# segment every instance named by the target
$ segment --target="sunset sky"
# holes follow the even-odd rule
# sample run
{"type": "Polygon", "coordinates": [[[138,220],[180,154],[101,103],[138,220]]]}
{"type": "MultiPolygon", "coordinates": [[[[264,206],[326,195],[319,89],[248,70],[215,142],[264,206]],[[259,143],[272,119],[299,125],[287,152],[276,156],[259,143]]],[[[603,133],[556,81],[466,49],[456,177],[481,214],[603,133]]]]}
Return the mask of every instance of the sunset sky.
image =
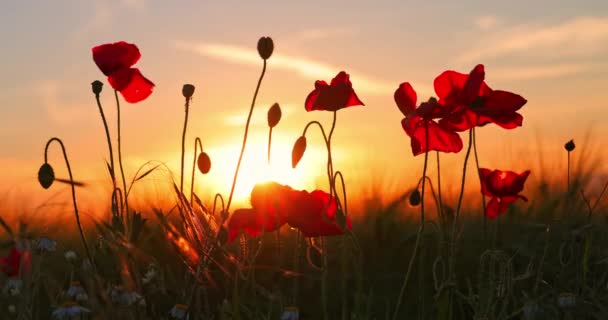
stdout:
{"type": "MultiPolygon", "coordinates": [[[[102,101],[115,137],[115,106],[110,86],[91,58],[92,46],[123,40],[137,44],[143,56],[136,66],[157,85],[152,96],[140,104],[122,104],[123,152],[128,177],[149,159],[166,163],[179,179],[180,145],[184,111],[181,87],[186,82],[197,86],[190,113],[186,177],[190,176],[194,136],[199,136],[213,163],[209,176],[198,175],[198,190],[207,198],[216,192],[227,194],[238,154],[246,115],[262,65],[255,46],[260,35],[273,37],[275,45],[253,118],[251,141],[243,169],[243,183],[236,195],[244,201],[253,182],[264,179],[275,179],[301,189],[323,186],[325,156],[318,131],[309,133],[309,148],[299,168],[291,170],[291,148],[307,121],[317,120],[330,125],[330,112],[305,112],[304,101],[318,79],[330,80],[342,69],[350,74],[354,88],[365,105],[340,111],[335,137],[336,168],[343,171],[352,190],[370,190],[375,183],[384,183],[395,189],[411,188],[421,173],[422,156],[414,158],[400,123],[402,117],[393,100],[393,93],[401,82],[409,81],[418,92],[419,101],[434,95],[432,84],[435,77],[447,68],[466,73],[479,62],[486,66],[486,80],[491,87],[519,93],[529,101],[520,111],[524,116],[524,127],[509,131],[488,125],[478,131],[481,166],[519,171],[532,167],[533,173],[541,153],[549,166],[563,166],[563,143],[572,138],[581,144],[587,137],[600,155],[605,155],[608,114],[608,0],[425,1],[171,1],[149,0],[84,1],[73,0],[35,1],[3,1],[0,5],[0,37],[2,41],[0,89],[0,166],[4,169],[0,187],[0,203],[29,197],[46,201],[65,186],[53,186],[50,192],[42,190],[35,180],[47,139],[54,136],[64,139],[76,179],[109,188],[110,181],[104,168],[107,151],[103,126],[89,84],[97,78],[105,83],[102,101]],[[283,108],[283,118],[275,131],[271,171],[265,167],[267,130],[266,111],[276,101],[283,108]]],[[[139,193],[160,199],[167,182],[165,169],[140,187],[139,193]]],[[[445,156],[445,176],[457,178],[463,153],[445,156]]],[[[58,148],[54,145],[50,159],[59,176],[67,177],[58,148]]],[[[100,198],[96,188],[78,190],[85,199],[100,198]]]]}

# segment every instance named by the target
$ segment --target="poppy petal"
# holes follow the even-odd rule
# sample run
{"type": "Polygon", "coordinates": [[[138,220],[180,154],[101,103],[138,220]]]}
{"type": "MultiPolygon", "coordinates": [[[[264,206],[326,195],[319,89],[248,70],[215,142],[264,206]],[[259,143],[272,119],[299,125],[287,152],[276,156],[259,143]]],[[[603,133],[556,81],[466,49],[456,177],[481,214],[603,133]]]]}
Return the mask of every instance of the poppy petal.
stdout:
{"type": "Polygon", "coordinates": [[[485,215],[490,219],[495,219],[500,213],[500,205],[499,201],[497,197],[492,197],[490,201],[486,204],[486,208],[485,215]]]}
{"type": "Polygon", "coordinates": [[[131,67],[140,59],[141,55],[136,45],[120,41],[120,42],[105,44],[98,46],[92,48],[93,60],[105,76],[109,76],[113,73],[121,69],[127,69],[131,67]]]}
{"type": "Polygon", "coordinates": [[[305,101],[305,107],[306,111],[311,111],[315,110],[314,107],[316,101],[319,96],[321,90],[325,90],[328,86],[326,82],[321,80],[319,80],[315,82],[315,88],[316,89],[311,92],[310,92],[305,101]]]}
{"type": "Polygon", "coordinates": [[[109,76],[108,80],[113,88],[121,93],[127,102],[132,103],[140,102],[150,96],[155,85],[149,79],[145,78],[137,68],[131,68],[129,69],[123,69],[116,72],[109,76]]]}
{"type": "Polygon", "coordinates": [[[358,97],[352,87],[348,74],[342,71],[333,78],[330,85],[323,81],[319,80],[315,82],[315,89],[307,97],[305,103],[305,109],[308,111],[318,110],[327,111],[335,111],[352,106],[365,105],[358,97]]]}
{"type": "Polygon", "coordinates": [[[399,109],[406,118],[410,113],[412,113],[416,110],[417,96],[415,91],[408,81],[400,84],[398,88],[394,94],[394,99],[399,109]]]}
{"type": "Polygon", "coordinates": [[[480,96],[480,91],[485,78],[485,70],[483,64],[478,64],[470,73],[462,90],[462,103],[467,105],[471,103],[474,99],[480,96]]]}
{"type": "Polygon", "coordinates": [[[415,156],[423,154],[427,151],[427,147],[426,145],[427,139],[426,135],[428,130],[428,151],[437,151],[449,153],[457,153],[462,150],[463,144],[461,138],[456,132],[449,130],[432,120],[424,120],[419,116],[412,116],[402,120],[402,127],[411,139],[411,146],[413,155],[415,156]],[[424,124],[428,125],[428,129],[426,129],[424,124]]]}
{"type": "Polygon", "coordinates": [[[467,75],[451,70],[447,70],[449,71],[445,71],[435,78],[434,83],[434,88],[437,95],[441,104],[448,105],[458,105],[459,95],[460,97],[460,92],[465,85],[468,77],[467,75]]]}

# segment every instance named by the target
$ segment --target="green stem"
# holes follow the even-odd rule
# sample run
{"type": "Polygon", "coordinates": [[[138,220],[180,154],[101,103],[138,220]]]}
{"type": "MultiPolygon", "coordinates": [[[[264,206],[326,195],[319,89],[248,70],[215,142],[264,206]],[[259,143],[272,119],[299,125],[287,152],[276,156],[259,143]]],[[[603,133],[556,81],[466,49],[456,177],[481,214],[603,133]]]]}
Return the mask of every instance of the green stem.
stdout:
{"type": "Polygon", "coordinates": [[[62,141],[56,137],[52,137],[47,143],[45,147],[44,158],[45,164],[48,163],[48,159],[47,155],[50,144],[54,141],[58,143],[61,147],[64,158],[68,172],[70,180],[71,190],[74,209],[75,216],[77,224],[83,245],[88,258],[96,273],[96,266],[91,254],[85,237],[80,219],[75,193],[75,186],[73,176],[65,147],[62,141]]]}
{"type": "Polygon", "coordinates": [[[187,128],[189,111],[190,100],[191,99],[186,97],[185,100],[185,115],[183,129],[182,134],[181,147],[181,151],[180,184],[180,191],[183,195],[183,188],[184,172],[185,144],[185,140],[187,128]]]}
{"type": "MultiPolygon", "coordinates": [[[[123,191],[127,190],[125,177],[122,160],[121,143],[121,120],[120,104],[118,96],[118,91],[114,91],[117,109],[117,131],[118,135],[117,139],[118,145],[118,154],[119,166],[120,168],[123,187],[123,191]]],[[[126,229],[130,231],[130,218],[128,200],[128,195],[125,191],[124,203],[124,207],[123,211],[126,212],[126,218],[127,222],[126,229]]]]}
{"type": "MultiPolygon", "coordinates": [[[[483,219],[483,234],[484,244],[487,239],[487,218],[485,214],[486,210],[486,205],[482,187],[480,187],[481,196],[481,200],[483,212],[482,211],[483,219]]],[[[476,144],[476,132],[474,127],[472,130],[471,128],[473,135],[473,147],[475,159],[476,167],[480,183],[481,186],[484,183],[480,180],[482,179],[479,169],[480,170],[479,162],[476,144]]]]}
{"type": "Polygon", "coordinates": [[[439,213],[439,217],[443,222],[443,206],[441,188],[441,179],[440,160],[440,156],[439,151],[436,151],[437,174],[437,183],[438,201],[439,207],[438,211],[439,213]]]}
{"type": "Polygon", "coordinates": [[[112,182],[113,182],[113,186],[114,190],[116,188],[115,175],[115,169],[113,151],[108,125],[105,116],[100,100],[100,98],[99,94],[96,94],[95,96],[99,111],[101,116],[105,131],[109,151],[110,165],[111,173],[110,171],[112,182]]]}
{"type": "MultiPolygon", "coordinates": [[[[426,174],[428,163],[428,149],[429,143],[428,126],[428,122],[425,122],[425,155],[423,169],[421,192],[421,204],[420,221],[420,225],[413,253],[409,263],[405,278],[402,284],[398,298],[397,304],[392,319],[396,320],[399,313],[399,311],[407,285],[414,261],[416,257],[420,243],[421,237],[424,231],[425,219],[424,213],[425,203],[424,199],[425,195],[426,178],[426,174]]],[[[420,266],[423,267],[422,263],[420,266]]]]}
{"type": "Polygon", "coordinates": [[[325,320],[329,320],[328,305],[327,279],[328,275],[328,266],[327,251],[327,247],[325,239],[321,238],[323,254],[323,259],[322,282],[321,286],[322,296],[322,307],[323,315],[325,320]]]}
{"type": "Polygon", "coordinates": [[[252,115],[257,97],[261,84],[263,78],[265,74],[267,64],[266,60],[263,60],[263,68],[256,87],[255,92],[253,97],[245,127],[245,131],[242,144],[241,150],[237,164],[229,196],[225,210],[229,211],[232,201],[240,167],[244,153],[248,136],[248,133],[252,115]]]}
{"type": "Polygon", "coordinates": [[[462,204],[463,196],[465,187],[467,166],[471,151],[473,134],[472,130],[469,130],[469,136],[468,145],[464,161],[462,173],[461,188],[460,192],[456,211],[454,217],[453,217],[450,243],[450,247],[451,245],[448,261],[449,269],[449,275],[450,279],[453,279],[454,273],[454,262],[456,247],[456,226],[459,216],[462,204]]]}
{"type": "Polygon", "coordinates": [[[271,157],[271,151],[272,135],[273,129],[271,126],[269,130],[268,141],[267,158],[267,162],[270,167],[271,157]]]}
{"type": "Polygon", "coordinates": [[[191,207],[194,207],[193,204],[194,184],[195,180],[195,174],[197,163],[196,165],[197,159],[197,147],[201,146],[200,147],[200,148],[201,153],[203,149],[202,144],[202,143],[199,137],[195,137],[195,144],[193,160],[192,171],[191,179],[190,198],[190,203],[191,207]]]}

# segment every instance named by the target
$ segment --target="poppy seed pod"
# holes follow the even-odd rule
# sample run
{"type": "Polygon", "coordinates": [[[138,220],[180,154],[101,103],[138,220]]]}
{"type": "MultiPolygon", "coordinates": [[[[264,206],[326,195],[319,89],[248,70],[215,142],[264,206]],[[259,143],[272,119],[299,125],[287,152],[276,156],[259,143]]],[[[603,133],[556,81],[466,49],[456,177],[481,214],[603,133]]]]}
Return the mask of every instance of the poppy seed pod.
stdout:
{"type": "Polygon", "coordinates": [[[261,58],[265,60],[267,60],[272,55],[274,48],[273,40],[269,37],[261,37],[258,42],[257,47],[258,52],[261,58]]]}
{"type": "Polygon", "coordinates": [[[280,107],[278,103],[274,103],[268,111],[267,117],[268,121],[268,125],[270,128],[274,128],[279,122],[280,121],[282,116],[282,112],[280,107]]]}
{"type": "Polygon", "coordinates": [[[44,189],[48,189],[51,186],[55,179],[55,177],[53,169],[48,163],[44,163],[40,168],[38,174],[38,180],[41,185],[44,189]]]}
{"type": "Polygon", "coordinates": [[[415,189],[410,195],[409,200],[409,204],[412,206],[416,206],[420,205],[421,201],[421,194],[419,190],[417,189],[415,189]]]}
{"type": "Polygon", "coordinates": [[[300,136],[295,143],[292,152],[292,168],[295,168],[299,162],[302,158],[307,146],[306,137],[304,136],[300,136]]]}
{"type": "Polygon", "coordinates": [[[201,152],[198,157],[197,162],[198,167],[201,172],[201,173],[206,174],[210,171],[211,166],[211,162],[210,158],[205,152],[201,152]]]}
{"type": "Polygon", "coordinates": [[[91,83],[92,88],[92,92],[97,96],[101,93],[103,88],[103,84],[101,81],[97,80],[96,80],[91,83]]]}
{"type": "Polygon", "coordinates": [[[188,99],[192,97],[195,90],[195,86],[191,84],[184,84],[182,89],[182,93],[185,98],[188,99]]]}
{"type": "Polygon", "coordinates": [[[567,142],[564,146],[565,149],[569,152],[573,151],[575,148],[576,147],[574,142],[575,141],[571,140],[567,142]]]}

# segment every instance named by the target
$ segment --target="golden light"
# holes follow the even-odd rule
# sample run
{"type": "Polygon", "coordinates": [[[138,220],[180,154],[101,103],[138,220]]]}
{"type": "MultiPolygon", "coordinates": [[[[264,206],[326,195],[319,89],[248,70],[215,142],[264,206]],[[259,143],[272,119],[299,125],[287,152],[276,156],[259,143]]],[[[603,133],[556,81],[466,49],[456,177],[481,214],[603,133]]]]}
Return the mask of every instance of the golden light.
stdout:
{"type": "MultiPolygon", "coordinates": [[[[233,198],[234,204],[243,205],[248,203],[251,191],[256,184],[270,181],[274,181],[298,189],[312,189],[315,185],[315,178],[325,174],[325,165],[326,157],[319,148],[312,147],[308,150],[301,164],[294,170],[291,166],[291,153],[294,141],[277,135],[273,137],[271,157],[270,163],[268,163],[267,146],[266,137],[259,136],[254,140],[248,143],[241,166],[233,198]]],[[[215,191],[222,193],[225,197],[229,194],[240,149],[240,145],[229,145],[231,146],[211,147],[207,149],[212,161],[212,168],[208,178],[198,178],[196,185],[197,193],[201,190],[209,190],[211,185],[215,191]]]]}

